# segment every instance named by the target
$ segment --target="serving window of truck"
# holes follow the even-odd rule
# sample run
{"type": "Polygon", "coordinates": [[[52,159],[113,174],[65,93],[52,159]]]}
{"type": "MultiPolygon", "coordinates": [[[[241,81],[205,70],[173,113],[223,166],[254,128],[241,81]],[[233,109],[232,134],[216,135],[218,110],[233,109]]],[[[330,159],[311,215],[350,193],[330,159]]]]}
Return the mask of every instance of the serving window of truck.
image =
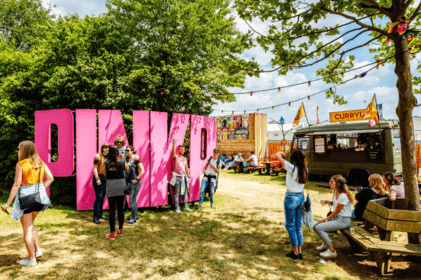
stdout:
{"type": "Polygon", "coordinates": [[[367,178],[374,173],[379,173],[392,172],[399,175],[402,170],[400,155],[400,150],[399,125],[390,121],[382,121],[380,124],[373,127],[368,127],[366,122],[333,123],[331,124],[315,125],[305,128],[297,129],[294,135],[292,145],[293,149],[300,148],[306,153],[306,161],[310,174],[325,175],[329,176],[340,174],[348,178],[348,183],[351,185],[368,186],[367,178]]]}

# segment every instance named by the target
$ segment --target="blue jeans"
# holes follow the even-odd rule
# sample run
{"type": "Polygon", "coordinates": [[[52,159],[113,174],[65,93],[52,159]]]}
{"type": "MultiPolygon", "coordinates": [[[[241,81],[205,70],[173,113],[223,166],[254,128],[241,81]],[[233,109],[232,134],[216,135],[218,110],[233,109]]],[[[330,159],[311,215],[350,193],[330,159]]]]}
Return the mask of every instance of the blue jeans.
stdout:
{"type": "Polygon", "coordinates": [[[304,195],[301,193],[294,193],[286,192],[284,201],[285,217],[285,226],[288,232],[292,247],[303,245],[302,224],[302,210],[301,206],[304,202],[304,195]]]}
{"type": "Polygon", "coordinates": [[[101,174],[99,174],[100,182],[101,180],[101,185],[98,185],[97,182],[93,176],[93,185],[95,193],[96,198],[93,207],[94,217],[100,218],[102,215],[102,211],[103,205],[106,189],[106,183],[107,181],[105,175],[101,174]]]}
{"type": "MultiPolygon", "coordinates": [[[[205,192],[206,189],[208,184],[209,184],[207,180],[208,179],[202,179],[201,188],[199,204],[202,204],[204,200],[205,192]]],[[[212,205],[214,202],[215,182],[211,182],[210,185],[210,201],[212,205]]]]}

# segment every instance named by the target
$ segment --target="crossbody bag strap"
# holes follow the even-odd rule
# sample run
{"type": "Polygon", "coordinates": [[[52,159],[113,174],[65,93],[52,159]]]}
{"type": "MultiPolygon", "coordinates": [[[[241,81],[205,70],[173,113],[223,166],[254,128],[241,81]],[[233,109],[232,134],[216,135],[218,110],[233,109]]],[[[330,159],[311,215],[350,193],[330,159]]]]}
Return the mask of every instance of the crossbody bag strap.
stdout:
{"type": "Polygon", "coordinates": [[[39,178],[37,186],[37,191],[39,194],[39,189],[41,176],[42,168],[42,163],[39,171],[39,178]]]}

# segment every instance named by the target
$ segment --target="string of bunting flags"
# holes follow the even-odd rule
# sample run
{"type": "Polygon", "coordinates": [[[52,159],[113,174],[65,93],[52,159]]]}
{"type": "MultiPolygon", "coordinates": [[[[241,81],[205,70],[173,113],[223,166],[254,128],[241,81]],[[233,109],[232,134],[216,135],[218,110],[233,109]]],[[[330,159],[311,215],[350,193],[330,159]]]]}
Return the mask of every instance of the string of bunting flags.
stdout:
{"type": "MultiPolygon", "coordinates": [[[[245,115],[248,112],[257,112],[257,113],[261,110],[273,109],[276,107],[287,105],[291,106],[291,102],[292,103],[306,99],[310,100],[312,96],[313,96],[329,91],[333,91],[331,87],[325,89],[315,93],[299,98],[282,103],[265,107],[253,109],[245,110],[233,110],[227,109],[223,110],[217,109],[213,109],[214,112],[219,112],[224,113],[224,111],[228,112],[232,112],[233,115],[236,112],[244,112],[245,115]]],[[[353,80],[357,78],[361,78],[366,77],[367,73],[375,69],[379,69],[379,66],[383,64],[383,62],[387,61],[395,56],[395,55],[390,56],[390,57],[371,63],[352,69],[347,71],[341,72],[341,77],[344,78],[344,73],[351,72],[371,65],[375,65],[375,66],[359,74],[357,74],[352,78],[345,80],[340,84],[334,85],[334,89],[335,88],[353,80]]],[[[253,93],[260,92],[268,91],[278,89],[278,92],[281,92],[281,89],[290,87],[302,85],[307,83],[310,87],[312,82],[321,80],[324,78],[319,78],[314,80],[285,86],[253,91],[234,93],[231,94],[249,94],[252,96],[253,93]]],[[[419,50],[412,54],[420,52],[421,50],[419,50]]],[[[410,49],[407,50],[402,53],[412,50],[410,49]]]]}

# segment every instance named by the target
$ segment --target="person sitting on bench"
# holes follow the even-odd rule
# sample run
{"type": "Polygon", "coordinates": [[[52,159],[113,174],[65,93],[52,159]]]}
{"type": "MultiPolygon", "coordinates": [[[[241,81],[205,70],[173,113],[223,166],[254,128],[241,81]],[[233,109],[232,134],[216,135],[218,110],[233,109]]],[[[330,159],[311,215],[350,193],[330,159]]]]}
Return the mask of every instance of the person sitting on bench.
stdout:
{"type": "Polygon", "coordinates": [[[257,156],[256,156],[254,151],[250,151],[251,155],[246,161],[248,163],[247,167],[253,166],[251,167],[257,167],[259,165],[258,161],[257,156]]]}
{"type": "Polygon", "coordinates": [[[316,248],[318,250],[327,250],[319,254],[321,257],[328,258],[333,258],[337,257],[337,253],[335,249],[334,249],[327,233],[333,231],[342,229],[349,228],[351,224],[351,214],[352,208],[351,203],[353,199],[347,187],[345,178],[340,175],[334,175],[329,182],[330,188],[333,189],[333,201],[329,202],[335,210],[326,218],[318,221],[313,228],[317,234],[321,237],[324,242],[322,245],[316,248]]]}
{"type": "Polygon", "coordinates": [[[405,198],[405,191],[403,183],[402,183],[397,179],[393,173],[389,172],[383,174],[383,181],[386,185],[386,189],[390,189],[389,198],[390,201],[395,201],[397,197],[398,198],[405,198]]]}
{"type": "Polygon", "coordinates": [[[242,157],[242,154],[240,153],[239,152],[237,156],[234,160],[235,166],[235,172],[239,172],[239,171],[243,172],[244,169],[243,169],[247,164],[242,157]]]}
{"type": "Polygon", "coordinates": [[[356,203],[355,208],[353,211],[352,219],[356,219],[361,220],[366,207],[369,201],[373,199],[381,198],[386,196],[384,188],[384,183],[380,174],[373,174],[368,178],[370,187],[364,188],[356,194],[355,198],[358,202],[356,203]]]}
{"type": "Polygon", "coordinates": [[[235,152],[233,152],[231,156],[230,156],[228,161],[224,162],[226,163],[226,165],[224,169],[227,170],[236,163],[234,161],[237,156],[235,152]]]}

